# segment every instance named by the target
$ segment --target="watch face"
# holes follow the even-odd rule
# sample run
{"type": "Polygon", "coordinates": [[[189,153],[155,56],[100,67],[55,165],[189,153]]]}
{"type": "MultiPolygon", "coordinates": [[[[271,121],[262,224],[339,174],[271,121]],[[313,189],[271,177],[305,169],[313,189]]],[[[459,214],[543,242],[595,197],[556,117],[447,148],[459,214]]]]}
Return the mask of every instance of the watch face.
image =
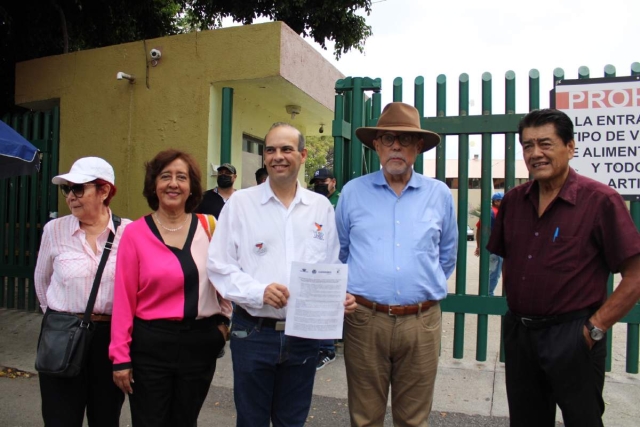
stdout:
{"type": "Polygon", "coordinates": [[[599,329],[594,327],[594,328],[590,330],[590,334],[591,338],[595,341],[599,341],[603,339],[604,335],[604,333],[603,331],[599,329]]]}

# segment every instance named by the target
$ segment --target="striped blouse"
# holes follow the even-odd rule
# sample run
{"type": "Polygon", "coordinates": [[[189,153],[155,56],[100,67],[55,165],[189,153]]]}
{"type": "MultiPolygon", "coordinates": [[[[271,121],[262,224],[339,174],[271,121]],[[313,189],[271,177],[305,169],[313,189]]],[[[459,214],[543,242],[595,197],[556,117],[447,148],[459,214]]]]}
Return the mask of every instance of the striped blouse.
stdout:
{"type": "MultiPolygon", "coordinates": [[[[107,227],[97,238],[98,253],[95,254],[86,239],[86,234],[80,227],[79,220],[71,214],[48,222],[44,228],[34,276],[35,289],[43,312],[49,307],[54,310],[75,313],[84,313],[96,273],[109,232],[114,229],[111,218],[107,227]]],[[[117,251],[121,237],[127,224],[132,222],[123,218],[114,239],[113,247],[104,270],[93,312],[99,314],[112,314],[116,258],[117,251]]]]}

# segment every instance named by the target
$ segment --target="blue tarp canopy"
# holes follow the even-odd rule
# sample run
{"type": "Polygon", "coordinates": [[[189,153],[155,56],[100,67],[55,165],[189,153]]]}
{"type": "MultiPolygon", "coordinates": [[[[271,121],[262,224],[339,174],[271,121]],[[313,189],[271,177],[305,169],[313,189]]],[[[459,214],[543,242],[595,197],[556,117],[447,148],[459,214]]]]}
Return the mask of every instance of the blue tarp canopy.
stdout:
{"type": "Polygon", "coordinates": [[[0,121],[0,178],[5,178],[22,175],[29,175],[37,172],[40,167],[40,160],[37,148],[4,122],[0,121]]]}

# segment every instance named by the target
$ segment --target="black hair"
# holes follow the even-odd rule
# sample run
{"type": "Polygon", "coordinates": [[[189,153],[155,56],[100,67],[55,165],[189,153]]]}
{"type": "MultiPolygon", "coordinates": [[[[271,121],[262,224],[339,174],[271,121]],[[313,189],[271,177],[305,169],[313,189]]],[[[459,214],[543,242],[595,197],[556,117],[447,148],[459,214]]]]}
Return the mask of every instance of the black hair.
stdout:
{"type": "Polygon", "coordinates": [[[518,132],[521,143],[524,128],[539,127],[548,124],[554,124],[556,133],[566,146],[570,141],[574,140],[574,127],[572,122],[568,115],[561,111],[556,109],[538,109],[530,112],[523,118],[521,120],[518,127],[518,132]]]}

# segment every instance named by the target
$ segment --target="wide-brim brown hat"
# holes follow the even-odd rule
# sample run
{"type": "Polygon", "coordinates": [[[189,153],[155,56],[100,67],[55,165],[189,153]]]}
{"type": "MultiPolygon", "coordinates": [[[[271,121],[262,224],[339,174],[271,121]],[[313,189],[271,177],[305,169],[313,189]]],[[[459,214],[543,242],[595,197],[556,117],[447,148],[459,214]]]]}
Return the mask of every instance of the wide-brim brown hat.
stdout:
{"type": "Polygon", "coordinates": [[[422,129],[420,125],[420,119],[418,110],[414,106],[399,102],[394,102],[386,105],[379,119],[376,127],[361,127],[356,130],[356,135],[361,142],[374,150],[373,141],[379,131],[408,132],[418,135],[424,139],[422,153],[428,151],[437,146],[440,142],[440,137],[437,133],[427,130],[422,129]]]}

